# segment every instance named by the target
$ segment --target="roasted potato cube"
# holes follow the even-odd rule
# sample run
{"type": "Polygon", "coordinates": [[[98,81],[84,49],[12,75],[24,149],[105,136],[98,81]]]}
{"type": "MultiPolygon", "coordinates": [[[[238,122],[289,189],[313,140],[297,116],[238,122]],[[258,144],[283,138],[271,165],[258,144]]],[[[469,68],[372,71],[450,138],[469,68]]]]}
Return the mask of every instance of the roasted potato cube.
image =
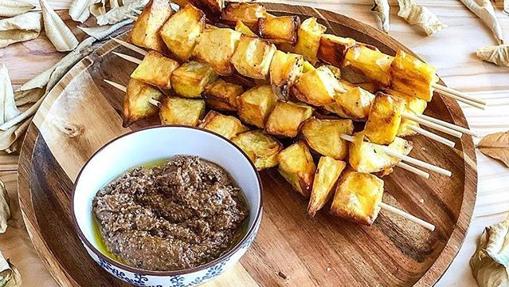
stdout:
{"type": "Polygon", "coordinates": [[[237,21],[235,26],[235,30],[243,34],[244,35],[251,37],[257,37],[257,35],[246,25],[241,21],[239,21],[241,20],[237,21]]]}
{"type": "Polygon", "coordinates": [[[240,95],[245,91],[242,86],[227,82],[221,79],[216,80],[205,87],[204,95],[206,102],[211,108],[226,111],[237,111],[238,103],[240,95]]]}
{"type": "Polygon", "coordinates": [[[309,197],[315,172],[315,165],[313,159],[309,150],[305,143],[301,141],[291,145],[280,152],[278,156],[279,165],[278,170],[281,175],[291,184],[294,189],[302,195],[307,198],[309,197]]]}
{"type": "MultiPolygon", "coordinates": [[[[381,172],[385,170],[389,170],[399,162],[400,160],[385,153],[380,145],[363,141],[365,136],[361,133],[359,133],[354,136],[354,142],[349,144],[349,163],[355,171],[368,173],[381,172]]],[[[412,149],[412,144],[404,139],[396,137],[392,143],[387,147],[398,153],[405,155],[409,154],[412,149]]]]}
{"type": "Polygon", "coordinates": [[[371,225],[377,217],[380,210],[380,203],[381,203],[384,190],[384,181],[373,175],[364,173],[349,171],[343,176],[338,185],[331,207],[330,213],[335,215],[360,224],[371,225]]]}
{"type": "Polygon", "coordinates": [[[395,138],[399,130],[401,121],[402,114],[405,109],[405,104],[403,100],[383,93],[378,93],[373,103],[365,126],[364,133],[365,135],[371,142],[379,144],[390,144],[395,138]]]}
{"type": "Polygon", "coordinates": [[[290,137],[294,137],[298,135],[300,124],[313,115],[313,108],[307,105],[299,103],[285,102],[278,101],[274,108],[270,114],[267,120],[266,125],[266,131],[270,134],[280,136],[290,137]]]}
{"type": "Polygon", "coordinates": [[[224,115],[212,110],[207,113],[207,114],[200,125],[200,127],[218,134],[228,139],[232,138],[239,134],[248,130],[248,128],[241,123],[240,120],[233,116],[224,115]]]}
{"type": "Polygon", "coordinates": [[[300,18],[297,16],[282,16],[278,17],[272,17],[258,18],[258,24],[259,34],[262,38],[270,40],[275,43],[286,43],[295,44],[297,40],[297,32],[299,28],[300,24],[300,18]]]}
{"type": "Polygon", "coordinates": [[[335,102],[331,106],[339,106],[341,111],[344,113],[342,115],[338,113],[341,117],[350,118],[356,120],[362,120],[368,118],[369,113],[372,105],[375,99],[375,95],[359,87],[352,86],[352,85],[342,81],[343,86],[347,91],[343,93],[336,93],[335,102]]]}
{"type": "Polygon", "coordinates": [[[231,59],[231,62],[236,69],[241,75],[254,79],[267,79],[272,58],[277,48],[272,44],[260,39],[246,36],[242,36],[231,59]]]}
{"type": "Polygon", "coordinates": [[[200,97],[205,88],[205,86],[214,81],[217,77],[217,75],[214,71],[209,65],[193,61],[183,64],[172,73],[171,77],[172,87],[175,92],[180,95],[184,97],[192,98],[196,98],[200,97]]]}
{"type": "Polygon", "coordinates": [[[160,112],[160,117],[162,124],[171,125],[176,125],[197,126],[201,118],[205,111],[205,104],[204,100],[198,99],[189,99],[174,97],[165,97],[161,103],[160,112]]]}
{"type": "Polygon", "coordinates": [[[242,21],[246,25],[252,30],[256,31],[257,27],[258,19],[261,18],[266,17],[268,14],[264,6],[260,4],[256,3],[228,3],[223,11],[221,15],[221,20],[226,23],[230,25],[235,25],[238,21],[242,21]]]}
{"type": "Polygon", "coordinates": [[[305,73],[295,82],[291,89],[294,96],[301,101],[316,106],[324,106],[333,103],[335,99],[335,94],[338,92],[347,92],[328,67],[324,66],[320,66],[320,67],[305,73]]]}
{"type": "Polygon", "coordinates": [[[150,101],[158,101],[163,95],[160,90],[135,79],[130,79],[128,84],[125,98],[123,104],[123,126],[128,126],[132,123],[138,120],[150,117],[157,114],[159,108],[150,101]]]}
{"type": "Polygon", "coordinates": [[[390,73],[392,78],[391,85],[391,89],[395,90],[408,95],[412,97],[416,97],[424,100],[428,102],[431,101],[433,94],[433,84],[437,82],[438,79],[435,75],[436,69],[432,66],[400,50],[398,51],[390,68],[390,73]]]}
{"type": "Polygon", "coordinates": [[[317,54],[318,59],[326,63],[340,67],[344,64],[345,55],[349,48],[353,47],[356,43],[355,39],[341,37],[329,34],[323,34],[320,39],[320,43],[319,48],[317,54]]]}
{"type": "Polygon", "coordinates": [[[271,87],[267,85],[252,88],[242,94],[239,99],[238,114],[241,120],[249,124],[256,126],[260,128],[264,128],[266,120],[274,108],[278,99],[278,98],[273,92],[271,87]]]}
{"type": "Polygon", "coordinates": [[[159,87],[163,89],[171,89],[171,76],[174,71],[179,65],[179,63],[169,58],[165,57],[159,53],[155,51],[149,51],[142,61],[135,70],[131,73],[131,78],[142,81],[149,84],[159,87]]]}
{"type": "Polygon", "coordinates": [[[212,29],[205,29],[200,36],[198,42],[195,47],[192,55],[201,62],[207,63],[219,74],[225,76],[231,75],[234,71],[230,61],[242,34],[229,28],[214,28],[212,29]]]}
{"type": "Polygon", "coordinates": [[[305,60],[304,59],[303,68],[303,73],[307,73],[308,72],[316,69],[313,64],[312,65],[309,61],[305,60]]]}
{"type": "Polygon", "coordinates": [[[302,22],[299,28],[298,33],[298,39],[294,49],[295,53],[303,55],[306,59],[314,65],[317,61],[317,54],[320,43],[320,39],[322,34],[326,31],[326,27],[322,25],[317,22],[316,18],[312,17],[302,22]]]}
{"type": "Polygon", "coordinates": [[[170,17],[162,27],[160,31],[161,37],[171,53],[182,61],[187,61],[191,56],[198,39],[205,26],[205,14],[200,10],[189,4],[170,17]]]}
{"type": "Polygon", "coordinates": [[[310,198],[308,205],[308,214],[312,217],[329,201],[333,194],[334,187],[346,165],[344,161],[337,160],[331,157],[326,156],[322,156],[319,160],[313,182],[313,185],[310,198]]]}
{"type": "Polygon", "coordinates": [[[345,57],[345,61],[344,65],[350,65],[354,68],[362,73],[368,78],[385,86],[389,86],[391,79],[390,75],[391,65],[394,57],[384,54],[374,47],[358,44],[348,49],[345,57]]]}
{"type": "Polygon", "coordinates": [[[193,0],[192,3],[194,3],[199,8],[204,10],[208,13],[209,17],[211,15],[214,17],[216,17],[221,14],[221,13],[225,6],[225,1],[223,0],[193,0]]]}
{"type": "Polygon", "coordinates": [[[166,50],[165,45],[159,34],[159,30],[171,15],[172,11],[170,7],[170,2],[167,0],[151,0],[145,7],[140,15],[134,24],[129,36],[131,42],[136,45],[161,52],[165,52],[166,50]]]}
{"type": "Polygon", "coordinates": [[[271,136],[260,130],[254,130],[241,133],[232,139],[233,143],[243,150],[254,164],[257,170],[261,170],[273,167],[278,164],[277,156],[283,147],[281,143],[271,136]]]}
{"type": "Polygon", "coordinates": [[[301,75],[303,71],[303,57],[300,55],[290,53],[286,53],[278,50],[275,53],[270,66],[270,78],[271,84],[276,94],[283,98],[287,99],[289,95],[289,90],[297,78],[297,77],[301,75]]]}
{"type": "Polygon", "coordinates": [[[334,103],[324,106],[323,105],[323,109],[328,112],[332,113],[339,116],[341,118],[347,119],[351,119],[352,117],[343,109],[341,105],[340,105],[336,102],[332,102],[334,103]]]}
{"type": "MultiPolygon", "coordinates": [[[[422,114],[427,106],[427,102],[424,100],[416,97],[412,97],[402,93],[392,90],[387,90],[386,92],[391,95],[404,101],[405,103],[405,110],[417,114],[422,114]]],[[[402,137],[416,134],[417,133],[410,128],[412,127],[419,127],[419,124],[417,122],[404,118],[402,118],[400,126],[397,135],[398,136],[402,137]]]]}
{"type": "Polygon", "coordinates": [[[335,159],[344,159],[348,154],[348,143],[339,137],[343,134],[350,135],[353,133],[353,121],[346,119],[322,119],[312,118],[304,122],[301,131],[304,139],[309,146],[315,151],[322,155],[331,157],[335,159]]]}

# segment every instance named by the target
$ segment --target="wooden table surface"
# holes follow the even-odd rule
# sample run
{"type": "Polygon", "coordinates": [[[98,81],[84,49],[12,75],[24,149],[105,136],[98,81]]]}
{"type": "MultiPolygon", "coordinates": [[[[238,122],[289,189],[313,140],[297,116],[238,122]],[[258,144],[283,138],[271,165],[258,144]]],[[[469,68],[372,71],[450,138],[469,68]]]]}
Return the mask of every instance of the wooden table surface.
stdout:
{"type": "MultiPolygon", "coordinates": [[[[438,72],[448,85],[459,90],[470,93],[488,101],[489,107],[484,111],[462,105],[470,127],[481,135],[497,131],[509,130],[509,68],[500,68],[488,63],[481,62],[473,54],[477,48],[495,44],[493,37],[474,15],[464,8],[458,0],[419,0],[418,2],[433,11],[449,27],[431,37],[425,37],[420,30],[405,23],[397,15],[396,1],[391,1],[391,35],[415,51],[429,62],[438,68],[438,72]]],[[[509,180],[509,169],[477,152],[479,177],[477,202],[468,235],[458,255],[437,286],[476,286],[468,262],[475,248],[477,239],[485,226],[501,221],[509,214],[509,189],[506,184],[509,180]]],[[[57,286],[35,251],[25,230],[17,204],[16,187],[17,171],[17,156],[0,154],[0,179],[5,182],[11,199],[11,206],[14,215],[7,232],[0,236],[0,249],[19,269],[23,277],[24,286],[57,286]]],[[[0,63],[6,64],[14,85],[19,86],[51,65],[64,55],[55,51],[53,47],[42,34],[38,39],[0,49],[0,63]]],[[[351,1],[333,0],[310,1],[280,1],[292,4],[299,3],[338,12],[371,25],[376,25],[376,20],[370,11],[371,1],[367,0],[351,1]]],[[[71,0],[47,0],[54,9],[68,9],[71,0]]],[[[498,17],[509,41],[509,16],[499,11],[498,17]]],[[[501,7],[503,2],[499,0],[496,6],[501,7]]]]}

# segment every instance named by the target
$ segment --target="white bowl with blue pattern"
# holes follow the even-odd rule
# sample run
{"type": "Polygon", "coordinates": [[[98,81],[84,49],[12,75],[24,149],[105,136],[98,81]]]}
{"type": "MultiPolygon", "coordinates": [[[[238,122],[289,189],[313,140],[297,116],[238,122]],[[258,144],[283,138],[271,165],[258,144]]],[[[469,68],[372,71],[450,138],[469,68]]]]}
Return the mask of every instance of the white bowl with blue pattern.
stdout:
{"type": "Polygon", "coordinates": [[[82,168],[76,180],[72,203],[72,207],[75,226],[80,239],[91,258],[99,264],[105,271],[122,280],[135,286],[149,286],[174,287],[195,286],[215,278],[232,266],[237,263],[251,245],[256,235],[260,225],[262,212],[262,188],[261,181],[255,167],[241,150],[228,140],[211,132],[195,128],[180,126],[157,126],[125,134],[109,142],[96,152],[82,168]],[[174,271],[150,271],[128,266],[111,258],[100,252],[99,243],[94,231],[93,222],[92,202],[97,191],[129,169],[159,159],[169,158],[175,155],[194,155],[213,162],[224,168],[232,177],[243,191],[249,207],[249,215],[247,232],[239,242],[217,259],[198,267],[174,271]]]}

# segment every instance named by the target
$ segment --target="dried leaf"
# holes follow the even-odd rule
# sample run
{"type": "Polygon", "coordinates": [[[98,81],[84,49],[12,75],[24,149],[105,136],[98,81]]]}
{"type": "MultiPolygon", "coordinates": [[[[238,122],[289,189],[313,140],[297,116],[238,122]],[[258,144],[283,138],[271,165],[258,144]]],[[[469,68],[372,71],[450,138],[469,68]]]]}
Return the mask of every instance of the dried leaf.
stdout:
{"type": "Polygon", "coordinates": [[[92,4],[89,8],[91,14],[96,18],[102,15],[106,14],[106,7],[105,0],[103,0],[92,4]]]}
{"type": "Polygon", "coordinates": [[[398,16],[404,18],[408,23],[412,25],[416,25],[424,30],[425,33],[429,36],[441,30],[447,26],[442,24],[435,14],[434,14],[427,8],[417,4],[414,0],[398,0],[399,8],[398,16]]]}
{"type": "Polygon", "coordinates": [[[128,3],[127,3],[123,6],[114,8],[110,10],[105,14],[97,17],[97,24],[101,26],[106,25],[110,25],[115,24],[126,19],[131,19],[138,14],[138,10],[143,8],[148,2],[148,0],[134,0],[128,3]]]}
{"type": "Polygon", "coordinates": [[[390,28],[389,18],[390,12],[390,6],[388,2],[388,0],[374,0],[374,5],[372,9],[370,10],[374,11],[380,23],[381,27],[384,32],[389,32],[390,28]]]}
{"type": "Polygon", "coordinates": [[[509,14],[509,0],[504,0],[504,4],[503,8],[504,6],[503,11],[507,14],[509,14]]]}
{"type": "Polygon", "coordinates": [[[116,8],[122,6],[122,2],[121,4],[120,0],[109,0],[109,3],[110,9],[116,8]]]}
{"type": "Polygon", "coordinates": [[[2,63],[0,66],[0,124],[7,122],[15,117],[21,113],[17,108],[11,83],[6,66],[2,63]]]}
{"type": "Polygon", "coordinates": [[[509,168],[509,131],[501,132],[490,134],[482,138],[477,147],[483,154],[492,158],[497,159],[501,161],[509,168]]]}
{"type": "Polygon", "coordinates": [[[42,88],[35,88],[30,90],[24,91],[16,91],[15,94],[15,102],[17,107],[20,107],[28,104],[32,104],[36,102],[42,97],[44,93],[44,89],[42,88]]]}
{"type": "Polygon", "coordinates": [[[14,0],[0,0],[0,17],[11,17],[23,14],[35,8],[36,7],[32,4],[24,1],[14,0]]]}
{"type": "Polygon", "coordinates": [[[467,8],[480,18],[483,23],[491,30],[499,45],[503,43],[503,35],[501,27],[496,17],[496,14],[493,6],[490,0],[460,0],[467,8]]]}
{"type": "Polygon", "coordinates": [[[38,37],[42,28],[41,23],[41,17],[40,13],[36,12],[30,12],[10,18],[0,20],[0,49],[14,43],[31,40],[38,37]]]}
{"type": "Polygon", "coordinates": [[[9,206],[9,199],[7,191],[3,182],[0,179],[0,233],[4,233],[6,231],[7,227],[7,221],[11,218],[11,214],[9,206]]]}
{"type": "Polygon", "coordinates": [[[122,21],[113,25],[102,26],[92,27],[78,27],[88,35],[98,40],[101,40],[107,37],[119,29],[133,22],[132,18],[122,21]]]}
{"type": "Polygon", "coordinates": [[[470,260],[470,264],[473,275],[480,287],[509,286],[509,235],[508,231],[509,227],[509,218],[498,224],[486,228],[481,237],[475,252],[470,260]]]}
{"type": "Polygon", "coordinates": [[[56,13],[54,10],[49,7],[45,0],[39,0],[42,11],[46,35],[55,47],[57,51],[63,52],[73,50],[77,46],[79,42],[71,31],[63,21],[56,13]]]}
{"type": "Polygon", "coordinates": [[[509,45],[500,45],[496,46],[490,46],[478,49],[476,53],[476,54],[481,60],[491,62],[499,66],[509,67],[509,45]]]}
{"type": "Polygon", "coordinates": [[[10,128],[4,131],[0,131],[0,150],[6,150],[6,151],[14,144],[19,140],[22,140],[25,133],[31,121],[31,117],[30,120],[26,120],[22,122],[17,124],[10,128]]]}
{"type": "Polygon", "coordinates": [[[21,276],[19,272],[16,267],[15,267],[9,262],[10,261],[5,259],[1,253],[0,254],[0,286],[5,287],[21,287],[22,283],[21,276]]]}
{"type": "Polygon", "coordinates": [[[89,6],[92,4],[92,0],[73,0],[73,1],[69,9],[69,14],[71,18],[75,21],[82,23],[86,21],[90,16],[89,6]]]}

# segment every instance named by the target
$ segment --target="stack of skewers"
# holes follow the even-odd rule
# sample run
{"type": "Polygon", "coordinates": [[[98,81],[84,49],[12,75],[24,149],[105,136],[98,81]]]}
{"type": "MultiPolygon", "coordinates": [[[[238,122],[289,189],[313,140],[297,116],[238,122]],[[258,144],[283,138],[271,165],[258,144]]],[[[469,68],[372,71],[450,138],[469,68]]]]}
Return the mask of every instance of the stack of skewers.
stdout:
{"type": "Polygon", "coordinates": [[[268,13],[262,5],[254,3],[232,3],[223,8],[205,1],[197,1],[184,5],[173,14],[169,1],[153,0],[145,8],[135,23],[129,37],[130,43],[115,39],[120,44],[142,55],[143,59],[115,52],[118,56],[139,65],[132,73],[127,87],[111,81],[105,81],[126,93],[123,113],[125,125],[159,114],[162,123],[196,126],[215,132],[229,139],[243,150],[259,170],[277,167],[279,172],[302,196],[309,198],[308,212],[312,217],[333,197],[330,213],[361,224],[372,225],[381,208],[401,215],[431,230],[433,225],[382,202],[384,183],[378,176],[390,174],[396,166],[427,178],[429,174],[418,167],[451,177],[448,170],[408,156],[412,148],[412,142],[402,138],[418,133],[453,147],[453,141],[421,128],[420,124],[460,138],[463,132],[472,135],[470,130],[423,115],[427,102],[431,100],[435,88],[445,95],[482,108],[484,103],[437,84],[437,77],[433,67],[402,51],[398,51],[395,57],[384,54],[375,48],[348,38],[325,34],[326,28],[311,17],[301,23],[298,16],[275,16],[268,13]],[[372,83],[356,85],[341,78],[341,70],[345,67],[351,67],[363,74],[372,83]],[[356,129],[359,123],[365,123],[362,129],[356,129]],[[218,19],[214,26],[208,19],[218,19]],[[317,166],[313,155],[319,157],[317,166]],[[234,29],[225,26],[234,25],[234,29]]]}

